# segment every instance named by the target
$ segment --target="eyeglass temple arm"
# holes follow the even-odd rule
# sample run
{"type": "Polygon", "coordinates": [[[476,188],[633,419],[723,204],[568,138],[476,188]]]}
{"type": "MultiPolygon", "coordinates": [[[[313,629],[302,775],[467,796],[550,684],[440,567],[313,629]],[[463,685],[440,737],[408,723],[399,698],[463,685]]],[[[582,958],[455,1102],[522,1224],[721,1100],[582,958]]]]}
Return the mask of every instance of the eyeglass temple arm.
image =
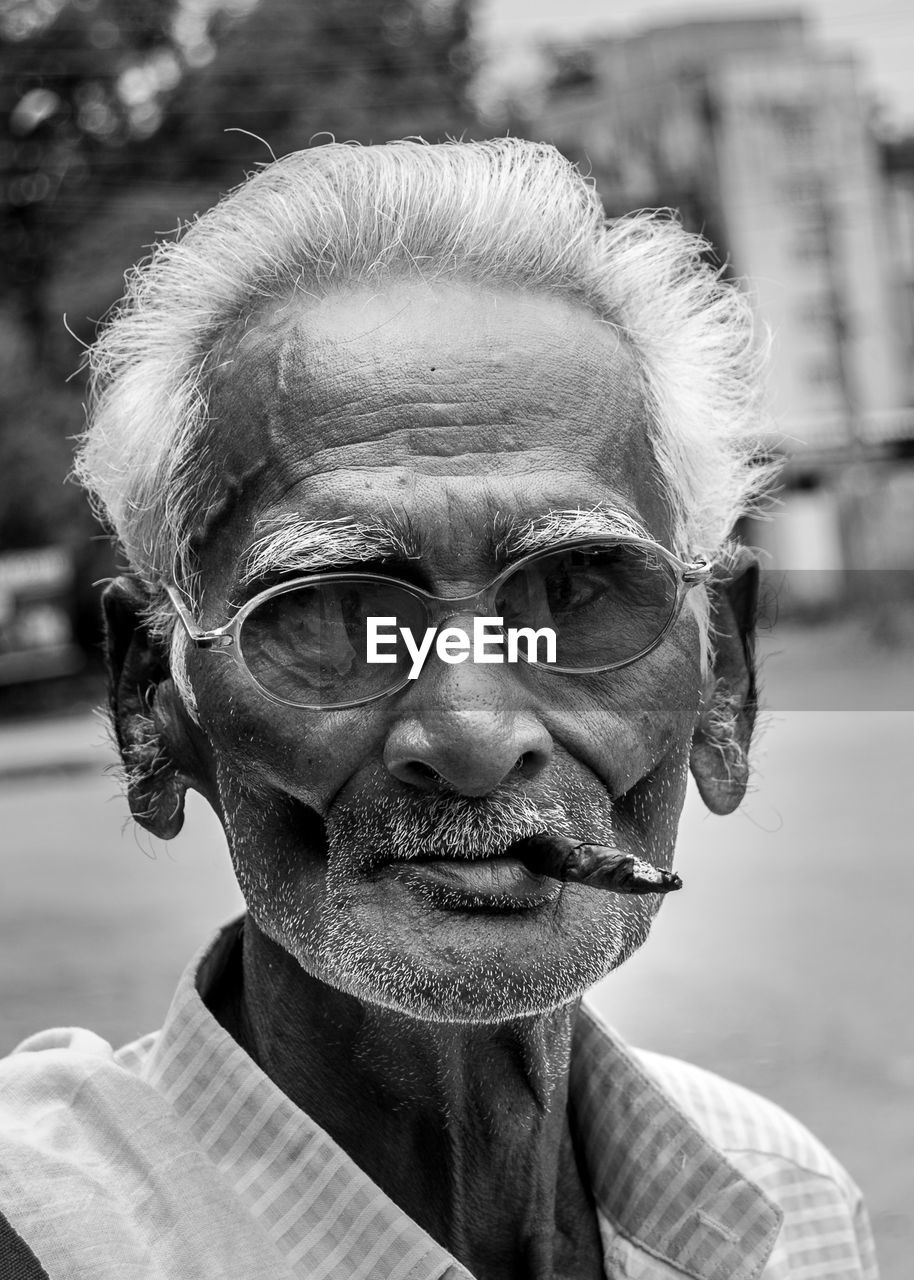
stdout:
{"type": "Polygon", "coordinates": [[[168,583],[162,583],[164,588],[190,640],[199,649],[226,648],[234,645],[234,638],[221,630],[207,631],[200,628],[194,620],[175,587],[168,583]]]}
{"type": "Polygon", "coordinates": [[[713,573],[714,564],[707,556],[697,555],[682,573],[682,582],[691,586],[707,582],[713,573]]]}

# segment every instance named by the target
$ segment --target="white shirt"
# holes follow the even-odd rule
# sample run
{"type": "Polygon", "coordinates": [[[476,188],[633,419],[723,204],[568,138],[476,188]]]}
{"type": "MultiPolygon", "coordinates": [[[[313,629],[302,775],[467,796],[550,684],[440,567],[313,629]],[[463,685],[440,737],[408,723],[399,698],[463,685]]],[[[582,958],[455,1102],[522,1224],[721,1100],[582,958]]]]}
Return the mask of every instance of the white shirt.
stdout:
{"type": "MultiPolygon", "coordinates": [[[[182,978],[162,1029],[116,1052],[92,1032],[72,1028],[39,1033],[0,1063],[0,1209],[37,1271],[3,1270],[3,1230],[0,1234],[0,1276],[44,1275],[53,1280],[417,1280],[471,1280],[470,1273],[399,1208],[334,1141],[284,1095],[216,1021],[200,996],[211,988],[237,934],[237,921],[201,953],[182,978]]],[[[576,1031],[569,1092],[571,1111],[597,1205],[607,1274],[613,1280],[788,1280],[875,1280],[872,1240],[858,1191],[840,1166],[809,1133],[777,1107],[702,1070],[658,1055],[632,1052],[584,1009],[576,1031]]]]}

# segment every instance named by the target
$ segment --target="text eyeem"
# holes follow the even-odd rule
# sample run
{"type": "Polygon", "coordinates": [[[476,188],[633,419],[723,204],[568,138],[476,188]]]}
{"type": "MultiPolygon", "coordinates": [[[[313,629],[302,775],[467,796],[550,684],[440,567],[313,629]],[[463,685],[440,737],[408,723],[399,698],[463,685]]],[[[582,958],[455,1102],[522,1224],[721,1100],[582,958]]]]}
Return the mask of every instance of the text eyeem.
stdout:
{"type": "Polygon", "coordinates": [[[418,644],[409,627],[396,627],[396,617],[368,617],[367,622],[367,662],[395,664],[397,657],[395,652],[381,652],[381,648],[391,649],[397,645],[399,633],[412,661],[408,679],[417,679],[434,643],[437,655],[443,662],[455,664],[467,661],[491,664],[520,661],[520,645],[524,644],[524,661],[556,663],[556,637],[553,628],[503,627],[503,619],[496,617],[473,617],[472,637],[462,628],[453,626],[441,628],[428,627],[418,644]],[[539,658],[539,643],[545,641],[545,658],[539,658]]]}

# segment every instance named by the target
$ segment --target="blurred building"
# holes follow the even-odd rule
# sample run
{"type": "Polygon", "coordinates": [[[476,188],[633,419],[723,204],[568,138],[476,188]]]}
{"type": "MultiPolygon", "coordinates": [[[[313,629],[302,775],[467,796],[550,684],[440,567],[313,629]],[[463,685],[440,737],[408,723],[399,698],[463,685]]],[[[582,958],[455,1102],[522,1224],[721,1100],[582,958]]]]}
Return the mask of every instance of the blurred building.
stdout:
{"type": "Polygon", "coordinates": [[[771,336],[771,448],[788,456],[784,510],[776,525],[751,531],[785,567],[818,569],[886,567],[914,568],[914,476],[898,459],[911,454],[914,437],[911,372],[914,347],[914,169],[895,165],[892,189],[853,56],[821,46],[810,34],[801,14],[690,21],[592,42],[586,49],[563,51],[535,129],[589,169],[611,215],[641,207],[678,207],[686,225],[707,234],[734,276],[743,279],[771,336]]]}
{"type": "MultiPolygon", "coordinates": [[[[882,147],[883,165],[883,179],[887,203],[888,219],[887,247],[890,258],[890,270],[896,286],[899,303],[898,316],[900,338],[907,351],[914,351],[914,137],[909,137],[887,143],[882,147]]],[[[908,394],[914,401],[914,363],[908,362],[908,394]]]]}

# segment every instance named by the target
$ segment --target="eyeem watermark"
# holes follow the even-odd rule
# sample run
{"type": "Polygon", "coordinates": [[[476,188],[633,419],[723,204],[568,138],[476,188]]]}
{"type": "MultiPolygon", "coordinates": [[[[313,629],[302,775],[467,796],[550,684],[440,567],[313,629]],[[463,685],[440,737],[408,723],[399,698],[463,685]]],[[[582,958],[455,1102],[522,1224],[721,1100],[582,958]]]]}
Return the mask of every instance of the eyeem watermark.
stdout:
{"type": "Polygon", "coordinates": [[[434,642],[438,658],[447,663],[456,664],[470,659],[476,663],[515,663],[519,661],[521,643],[525,646],[524,660],[551,663],[556,663],[556,637],[553,629],[546,627],[537,630],[527,627],[503,629],[503,619],[496,617],[474,617],[472,637],[460,627],[428,628],[418,644],[409,627],[397,627],[397,618],[392,617],[368,617],[367,662],[395,664],[397,657],[394,652],[381,652],[381,648],[396,647],[400,635],[412,660],[409,679],[417,679],[434,642]],[[545,641],[545,658],[539,658],[539,641],[545,641]]]}

